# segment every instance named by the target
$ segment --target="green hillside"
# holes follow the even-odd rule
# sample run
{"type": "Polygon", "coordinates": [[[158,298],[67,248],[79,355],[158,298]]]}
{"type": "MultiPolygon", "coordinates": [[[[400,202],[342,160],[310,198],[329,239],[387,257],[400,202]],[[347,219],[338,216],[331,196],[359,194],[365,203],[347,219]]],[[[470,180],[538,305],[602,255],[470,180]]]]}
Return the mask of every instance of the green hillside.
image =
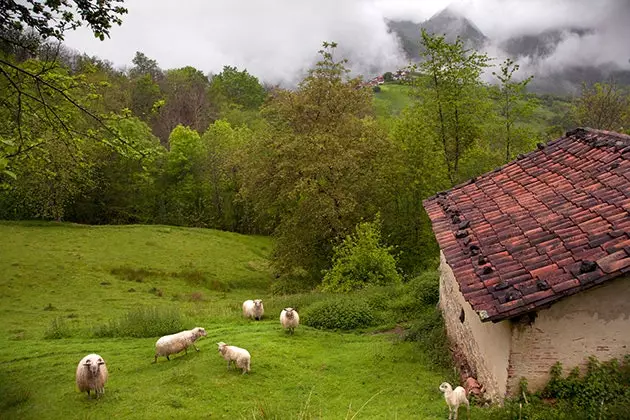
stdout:
{"type": "Polygon", "coordinates": [[[436,386],[451,374],[435,367],[413,343],[400,340],[396,334],[326,332],[300,325],[294,337],[283,333],[277,318],[282,307],[292,305],[302,310],[324,295],[312,294],[273,297],[267,292],[271,277],[266,264],[272,240],[210,230],[156,226],[98,227],[51,223],[4,223],[0,223],[0,326],[0,418],[282,418],[444,418],[446,407],[436,386]],[[156,336],[128,337],[125,328],[142,333],[144,328],[159,328],[169,323],[185,329],[203,325],[209,334],[198,341],[199,353],[192,351],[152,365],[156,336]],[[97,352],[107,361],[110,377],[104,398],[89,400],[75,388],[74,378],[77,361],[90,352],[97,352]],[[252,355],[252,373],[245,376],[227,370],[216,349],[218,340],[247,348],[252,355]],[[244,299],[258,297],[265,300],[266,317],[261,323],[243,320],[240,306],[244,299]]]}

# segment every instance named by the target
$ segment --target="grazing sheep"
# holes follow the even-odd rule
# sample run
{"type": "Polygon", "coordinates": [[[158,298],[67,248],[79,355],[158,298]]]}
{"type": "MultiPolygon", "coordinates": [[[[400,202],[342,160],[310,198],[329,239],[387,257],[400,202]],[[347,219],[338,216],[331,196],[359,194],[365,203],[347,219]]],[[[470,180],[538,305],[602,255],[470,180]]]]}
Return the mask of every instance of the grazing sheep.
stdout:
{"type": "Polygon", "coordinates": [[[108,378],[108,371],[104,360],[99,354],[90,354],[81,359],[77,367],[76,374],[76,383],[80,392],[87,392],[88,398],[90,398],[90,391],[94,391],[96,395],[96,398],[104,394],[104,386],[108,378]]]}
{"type": "Polygon", "coordinates": [[[289,330],[292,335],[295,329],[299,324],[299,316],[296,310],[292,308],[288,307],[282,310],[280,317],[280,321],[283,328],[289,330]]]}
{"type": "Polygon", "coordinates": [[[178,353],[185,349],[187,355],[187,348],[192,345],[197,352],[199,350],[194,343],[199,337],[207,335],[205,329],[200,327],[196,327],[191,330],[182,331],[178,333],[161,337],[156,343],[156,350],[154,363],[156,363],[158,356],[165,356],[170,361],[169,355],[178,353]]]}
{"type": "Polygon", "coordinates": [[[243,312],[243,316],[247,318],[251,318],[257,320],[261,320],[264,314],[264,308],[263,303],[261,299],[257,299],[255,300],[247,300],[242,304],[243,312]]]}
{"type": "Polygon", "coordinates": [[[233,362],[236,368],[242,368],[242,375],[250,371],[251,357],[249,352],[245,349],[234,346],[230,346],[223,342],[218,342],[218,350],[221,354],[224,359],[227,360],[227,368],[229,371],[231,362],[233,362]]]}
{"type": "Polygon", "coordinates": [[[444,382],[439,387],[440,391],[444,393],[445,400],[449,408],[449,420],[451,420],[454,412],[454,420],[457,420],[458,416],[458,409],[461,404],[465,404],[468,410],[467,413],[467,418],[470,419],[470,409],[469,402],[466,396],[466,392],[464,388],[458,385],[453,391],[451,384],[444,382]]]}

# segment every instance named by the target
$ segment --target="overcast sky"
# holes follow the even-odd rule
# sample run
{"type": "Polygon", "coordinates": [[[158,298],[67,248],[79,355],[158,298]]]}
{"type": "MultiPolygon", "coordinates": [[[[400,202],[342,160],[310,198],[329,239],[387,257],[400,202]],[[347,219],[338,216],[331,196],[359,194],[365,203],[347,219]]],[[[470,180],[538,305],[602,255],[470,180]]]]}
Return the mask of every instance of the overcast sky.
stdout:
{"type": "MultiPolygon", "coordinates": [[[[395,37],[388,33],[384,18],[405,19],[421,22],[450,4],[468,17],[491,39],[499,41],[518,34],[531,33],[558,27],[587,27],[599,29],[594,34],[584,37],[570,37],[561,44],[554,55],[543,62],[523,63],[538,71],[548,71],[569,64],[612,62],[630,69],[630,0],[344,0],[235,0],[223,1],[191,0],[125,0],[129,13],[123,17],[123,26],[112,28],[111,37],[102,42],[95,39],[88,30],[82,29],[66,34],[66,44],[71,48],[112,61],[117,66],[130,65],[136,51],[140,51],[153,58],[165,69],[191,65],[205,72],[220,72],[224,65],[236,65],[269,82],[296,82],[311,64],[323,41],[337,41],[341,47],[339,53],[350,58],[353,69],[359,73],[373,73],[396,69],[406,64],[395,37]]],[[[491,55],[500,56],[500,52],[491,47],[491,55]]]]}

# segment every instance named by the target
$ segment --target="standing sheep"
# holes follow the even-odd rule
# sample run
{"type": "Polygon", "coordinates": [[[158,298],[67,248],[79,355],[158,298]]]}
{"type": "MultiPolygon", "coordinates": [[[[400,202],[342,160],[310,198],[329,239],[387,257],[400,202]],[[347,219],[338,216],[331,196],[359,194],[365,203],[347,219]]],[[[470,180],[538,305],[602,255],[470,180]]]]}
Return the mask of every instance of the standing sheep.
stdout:
{"type": "Polygon", "coordinates": [[[88,398],[90,398],[90,391],[94,391],[96,395],[96,398],[104,394],[104,386],[108,378],[108,371],[104,360],[99,354],[90,354],[81,359],[77,367],[76,374],[76,383],[80,392],[87,392],[88,398]]]}
{"type": "Polygon", "coordinates": [[[227,360],[227,368],[229,371],[231,362],[233,362],[236,368],[242,368],[242,375],[250,371],[251,357],[249,352],[245,349],[234,346],[230,346],[223,342],[218,342],[218,350],[221,354],[224,359],[227,360]]]}
{"type": "Polygon", "coordinates": [[[285,330],[288,329],[292,335],[294,333],[294,329],[299,325],[299,316],[296,310],[292,308],[288,307],[282,310],[280,317],[280,321],[282,326],[285,330]]]}
{"type": "Polygon", "coordinates": [[[156,350],[154,363],[156,363],[158,356],[165,356],[170,361],[169,355],[178,353],[185,349],[187,355],[187,348],[192,345],[198,353],[199,349],[194,344],[197,339],[202,336],[206,336],[207,334],[204,328],[196,327],[191,330],[182,331],[178,333],[161,337],[156,343],[156,350]]]}
{"type": "Polygon", "coordinates": [[[251,318],[257,320],[261,320],[264,314],[264,308],[263,303],[261,299],[254,300],[247,300],[243,303],[242,307],[243,311],[243,316],[247,318],[251,318]]]}
{"type": "Polygon", "coordinates": [[[467,418],[470,419],[470,409],[469,402],[466,396],[466,392],[464,388],[458,385],[453,391],[451,384],[444,382],[439,386],[440,391],[444,393],[445,400],[449,408],[449,420],[451,419],[454,412],[454,420],[457,420],[458,416],[458,410],[460,405],[465,404],[468,410],[467,413],[467,418]]]}

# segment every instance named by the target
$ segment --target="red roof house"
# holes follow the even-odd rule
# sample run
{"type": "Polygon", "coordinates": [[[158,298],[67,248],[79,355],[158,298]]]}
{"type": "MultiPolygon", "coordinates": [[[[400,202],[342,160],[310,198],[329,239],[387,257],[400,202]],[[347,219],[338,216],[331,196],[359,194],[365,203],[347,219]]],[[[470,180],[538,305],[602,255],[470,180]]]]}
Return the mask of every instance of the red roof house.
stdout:
{"type": "Polygon", "coordinates": [[[550,367],[558,360],[567,368],[582,365],[591,354],[603,360],[630,354],[630,136],[591,129],[577,129],[498,169],[425,200],[424,206],[430,217],[441,251],[440,305],[444,315],[449,336],[461,358],[463,366],[483,384],[491,398],[498,401],[516,389],[520,377],[526,377],[532,389],[540,388],[547,380],[550,367]]]}

